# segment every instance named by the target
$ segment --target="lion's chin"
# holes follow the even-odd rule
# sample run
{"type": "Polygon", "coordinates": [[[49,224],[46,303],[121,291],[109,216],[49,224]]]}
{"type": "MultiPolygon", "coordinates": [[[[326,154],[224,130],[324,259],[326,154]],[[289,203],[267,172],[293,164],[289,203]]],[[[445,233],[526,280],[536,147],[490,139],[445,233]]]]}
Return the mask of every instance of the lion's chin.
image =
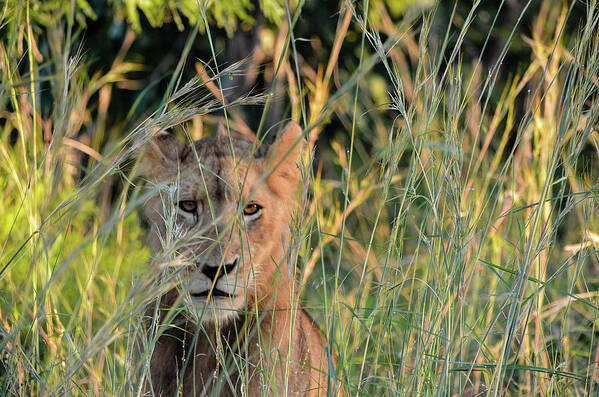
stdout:
{"type": "Polygon", "coordinates": [[[199,323],[215,323],[220,324],[231,321],[238,317],[242,309],[237,303],[235,298],[227,294],[223,296],[214,293],[217,290],[213,290],[213,294],[212,294],[209,299],[207,295],[197,294],[190,295],[190,299],[188,307],[191,313],[199,323]]]}
{"type": "Polygon", "coordinates": [[[211,291],[212,290],[207,290],[197,293],[190,293],[191,298],[198,298],[219,297],[226,297],[233,298],[234,296],[229,293],[228,293],[216,288],[211,291]]]}

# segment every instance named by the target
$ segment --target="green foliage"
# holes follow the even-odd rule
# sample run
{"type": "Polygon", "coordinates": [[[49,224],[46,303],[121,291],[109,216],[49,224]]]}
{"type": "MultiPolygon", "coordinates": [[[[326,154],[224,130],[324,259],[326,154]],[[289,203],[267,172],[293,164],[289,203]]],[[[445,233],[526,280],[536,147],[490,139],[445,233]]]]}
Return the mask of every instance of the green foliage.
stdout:
{"type": "MultiPolygon", "coordinates": [[[[4,191],[0,203],[0,239],[2,246],[0,253],[0,345],[4,358],[0,372],[1,394],[41,394],[62,384],[76,354],[83,353],[84,348],[122,304],[130,293],[134,276],[144,269],[150,255],[142,242],[142,232],[135,213],[114,215],[114,228],[105,229],[106,222],[97,203],[90,196],[90,186],[80,185],[75,160],[80,157],[74,148],[63,144],[56,130],[52,146],[41,139],[41,126],[32,121],[33,109],[25,98],[17,93],[24,84],[41,79],[39,75],[13,73],[9,79],[9,70],[18,70],[12,59],[2,70],[4,87],[10,95],[11,117],[5,118],[0,134],[0,185],[4,191]]],[[[73,85],[69,90],[71,106],[82,88],[76,85],[86,70],[80,67],[71,76],[73,85]]],[[[75,114],[66,124],[77,123],[75,114]]],[[[58,108],[62,98],[54,97],[58,108]]],[[[71,378],[76,383],[85,376],[71,378]]],[[[59,117],[50,121],[60,125],[59,117]]],[[[105,359],[112,360],[110,353],[105,359]]]]}
{"type": "MultiPolygon", "coordinates": [[[[280,0],[259,0],[259,10],[256,10],[251,0],[229,0],[225,1],[195,0],[109,0],[114,12],[118,19],[125,18],[138,33],[142,31],[141,13],[152,27],[160,27],[167,23],[174,22],[179,30],[184,30],[186,26],[204,25],[203,15],[211,22],[231,35],[240,23],[250,25],[255,24],[254,11],[258,11],[263,14],[268,22],[279,25],[284,17],[286,4],[291,8],[297,7],[297,1],[287,2],[280,0]]],[[[71,18],[71,8],[74,12],[75,20],[82,26],[86,26],[88,19],[97,20],[97,15],[89,1],[85,0],[66,1],[62,0],[6,0],[4,19],[16,18],[19,12],[27,9],[26,5],[30,4],[29,8],[31,20],[34,26],[47,27],[64,17],[71,18]]]]}
{"type": "MultiPolygon", "coordinates": [[[[92,20],[96,20],[97,16],[89,2],[86,0],[67,1],[61,0],[6,0],[5,6],[3,6],[3,17],[5,21],[9,21],[28,11],[30,15],[32,26],[37,27],[48,27],[65,16],[70,16],[74,10],[74,16],[77,22],[85,27],[88,19],[92,20]]],[[[10,27],[15,27],[11,23],[10,27]]]]}
{"type": "MultiPolygon", "coordinates": [[[[137,32],[141,32],[140,9],[153,27],[159,27],[170,20],[174,21],[179,29],[183,30],[186,25],[204,24],[203,14],[212,19],[218,27],[226,30],[230,36],[240,23],[252,25],[255,21],[253,15],[254,7],[251,0],[211,1],[203,0],[199,2],[195,0],[114,0],[113,3],[117,10],[126,9],[127,18],[137,32]]],[[[261,11],[269,22],[279,24],[284,13],[285,2],[280,0],[261,0],[259,3],[261,11]]],[[[291,2],[290,7],[295,3],[291,2]]]]}

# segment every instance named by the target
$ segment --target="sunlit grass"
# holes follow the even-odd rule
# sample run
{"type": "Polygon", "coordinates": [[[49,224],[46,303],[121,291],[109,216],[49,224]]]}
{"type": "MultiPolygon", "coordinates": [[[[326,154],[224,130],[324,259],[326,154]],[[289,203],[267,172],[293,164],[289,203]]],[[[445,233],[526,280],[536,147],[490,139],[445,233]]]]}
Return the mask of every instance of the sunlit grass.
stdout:
{"type": "MultiPolygon", "coordinates": [[[[352,395],[585,395],[597,393],[599,351],[596,328],[599,311],[599,204],[598,137],[599,15],[596,1],[588,1],[575,40],[566,43],[561,34],[574,4],[544,4],[526,41],[532,50],[531,62],[501,85],[497,77],[513,36],[489,71],[479,62],[463,63],[460,38],[469,34],[470,15],[462,15],[461,31],[450,27],[444,41],[433,46],[429,39],[435,8],[391,26],[376,1],[366,8],[344,4],[339,13],[333,52],[319,71],[301,65],[291,32],[280,38],[283,55],[275,60],[277,73],[287,78],[291,117],[301,122],[317,157],[310,153],[309,185],[293,226],[304,307],[317,321],[338,354],[337,380],[352,395]],[[353,70],[337,69],[338,56],[350,26],[360,26],[360,64],[353,70]],[[346,130],[330,140],[330,147],[317,147],[316,140],[335,116],[346,130]],[[382,65],[387,74],[381,91],[370,79],[373,66],[382,65]],[[414,71],[407,66],[405,56],[418,60],[414,71]],[[449,36],[458,37],[456,46],[450,45],[449,36]]],[[[133,186],[133,157],[157,126],[178,126],[191,119],[192,126],[215,109],[227,108],[227,121],[243,123],[232,104],[223,102],[220,78],[236,70],[212,63],[212,72],[186,84],[178,80],[189,54],[187,45],[160,108],[147,110],[155,116],[101,144],[105,136],[93,136],[86,142],[74,138],[95,114],[102,121],[108,105],[92,110],[88,100],[95,94],[110,102],[110,85],[142,66],[118,60],[110,71],[89,76],[84,55],[64,43],[69,24],[47,29],[55,48],[52,59],[36,59],[34,36],[28,36],[21,51],[10,34],[0,43],[0,186],[3,192],[0,211],[0,395],[141,394],[138,380],[148,367],[135,356],[143,307],[169,286],[153,283],[158,275],[143,240],[137,211],[148,193],[133,186]],[[118,198],[105,197],[104,185],[117,182],[125,187],[118,198]],[[49,115],[40,110],[40,95],[50,95],[55,110],[49,115]],[[40,94],[41,79],[51,86],[40,94]]],[[[8,33],[29,22],[26,13],[2,26],[8,33]]],[[[268,107],[272,96],[242,98],[240,104],[261,101],[268,107]]],[[[288,9],[288,25],[297,23],[298,10],[288,9]]],[[[197,39],[200,31],[192,29],[187,43],[197,39]]],[[[202,135],[186,126],[189,136],[202,135]]],[[[108,134],[100,122],[97,134],[108,134]]],[[[142,346],[146,359],[152,346],[142,346]]]]}

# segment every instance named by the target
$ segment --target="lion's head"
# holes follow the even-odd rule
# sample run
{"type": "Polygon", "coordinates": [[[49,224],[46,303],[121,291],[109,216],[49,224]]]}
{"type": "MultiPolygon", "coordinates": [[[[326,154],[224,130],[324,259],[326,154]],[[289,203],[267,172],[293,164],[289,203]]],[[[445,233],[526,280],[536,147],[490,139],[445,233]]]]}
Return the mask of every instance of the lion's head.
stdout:
{"type": "Polygon", "coordinates": [[[280,281],[289,277],[285,256],[285,245],[289,240],[289,228],[290,214],[301,175],[298,165],[300,160],[301,129],[296,123],[290,122],[270,147],[257,147],[253,141],[239,134],[228,134],[224,132],[184,145],[168,132],[158,133],[148,144],[140,165],[140,174],[151,183],[147,185],[156,192],[144,205],[143,212],[150,225],[148,239],[153,250],[159,253],[167,247],[174,247],[186,265],[180,290],[202,315],[203,321],[230,319],[247,308],[271,297],[275,288],[289,283],[280,281]]]}

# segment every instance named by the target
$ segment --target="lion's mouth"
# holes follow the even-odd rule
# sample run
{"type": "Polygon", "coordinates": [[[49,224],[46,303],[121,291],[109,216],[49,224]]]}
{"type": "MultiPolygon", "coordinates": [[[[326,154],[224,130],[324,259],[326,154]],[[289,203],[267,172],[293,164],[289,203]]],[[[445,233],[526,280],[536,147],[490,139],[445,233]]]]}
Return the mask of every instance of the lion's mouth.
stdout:
{"type": "MultiPolygon", "coordinates": [[[[231,297],[234,296],[230,294],[215,288],[214,288],[211,293],[211,297],[231,297]]],[[[193,297],[208,297],[210,290],[206,290],[199,293],[191,293],[190,295],[193,297]]]]}

